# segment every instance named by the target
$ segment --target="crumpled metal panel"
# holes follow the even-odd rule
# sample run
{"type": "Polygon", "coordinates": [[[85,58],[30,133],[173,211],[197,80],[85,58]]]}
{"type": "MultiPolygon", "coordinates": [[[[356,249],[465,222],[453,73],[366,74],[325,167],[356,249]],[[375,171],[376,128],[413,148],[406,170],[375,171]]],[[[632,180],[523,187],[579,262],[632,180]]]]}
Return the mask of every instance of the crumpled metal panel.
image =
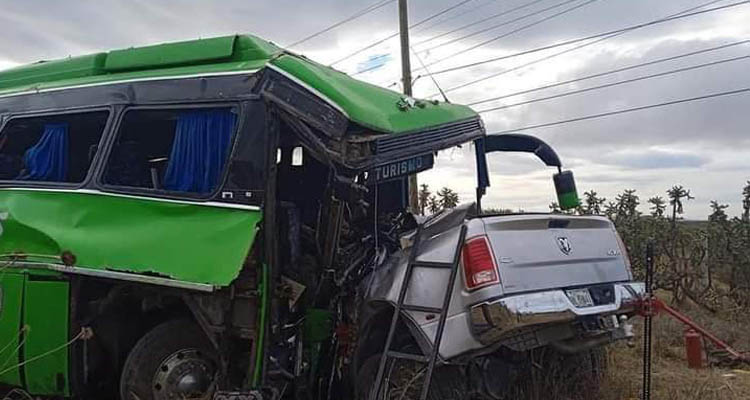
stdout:
{"type": "Polygon", "coordinates": [[[256,235],[256,226],[262,217],[259,210],[202,205],[195,203],[153,199],[76,190],[0,189],[0,216],[4,216],[0,238],[0,255],[6,260],[15,253],[31,254],[23,260],[61,264],[59,257],[65,252],[73,253],[76,267],[105,271],[119,271],[224,287],[237,277],[256,235]]]}

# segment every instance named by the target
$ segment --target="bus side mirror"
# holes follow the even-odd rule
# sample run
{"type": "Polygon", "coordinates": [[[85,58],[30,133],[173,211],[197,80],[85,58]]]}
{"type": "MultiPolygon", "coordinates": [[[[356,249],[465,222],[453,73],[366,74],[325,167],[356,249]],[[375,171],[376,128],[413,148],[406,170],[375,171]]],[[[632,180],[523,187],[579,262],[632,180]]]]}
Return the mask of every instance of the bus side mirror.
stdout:
{"type": "Polygon", "coordinates": [[[580,201],[578,197],[574,177],[572,171],[561,171],[553,176],[559,206],[563,210],[568,210],[576,208],[580,205],[580,201]]]}

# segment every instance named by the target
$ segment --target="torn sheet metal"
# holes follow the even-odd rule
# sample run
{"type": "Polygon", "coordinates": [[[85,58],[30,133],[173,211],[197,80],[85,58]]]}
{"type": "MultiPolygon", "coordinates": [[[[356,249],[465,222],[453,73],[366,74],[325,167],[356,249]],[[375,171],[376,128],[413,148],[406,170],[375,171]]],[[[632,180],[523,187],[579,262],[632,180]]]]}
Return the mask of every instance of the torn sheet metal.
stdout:
{"type": "Polygon", "coordinates": [[[29,254],[24,260],[62,263],[60,257],[67,252],[73,255],[76,267],[105,271],[117,271],[157,276],[181,281],[226,286],[237,277],[256,235],[256,226],[262,217],[259,208],[243,208],[205,205],[200,203],[182,202],[70,190],[0,189],[0,213],[7,213],[0,236],[0,255],[7,260],[15,254],[29,254]]]}

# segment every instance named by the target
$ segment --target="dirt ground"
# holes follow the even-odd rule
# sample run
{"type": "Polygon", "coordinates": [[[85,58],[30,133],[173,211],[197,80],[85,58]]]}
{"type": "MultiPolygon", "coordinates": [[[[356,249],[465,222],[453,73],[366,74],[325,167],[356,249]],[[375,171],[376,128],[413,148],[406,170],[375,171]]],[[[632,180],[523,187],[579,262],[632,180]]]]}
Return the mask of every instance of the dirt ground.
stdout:
{"type": "MultiPolygon", "coordinates": [[[[687,368],[683,336],[684,330],[683,325],[664,314],[655,318],[653,322],[653,348],[652,400],[719,400],[731,400],[750,399],[750,365],[715,365],[721,358],[709,357],[713,365],[701,370],[694,370],[687,368]]],[[[642,320],[635,321],[637,339],[632,343],[632,347],[625,343],[618,343],[609,349],[609,367],[598,397],[603,400],[612,400],[639,399],[642,385],[642,342],[640,338],[642,320]]],[[[689,303],[677,307],[683,312],[740,351],[750,351],[750,313],[742,309],[728,310],[713,314],[689,303]]],[[[713,348],[709,343],[708,348],[710,353],[713,348]]]]}

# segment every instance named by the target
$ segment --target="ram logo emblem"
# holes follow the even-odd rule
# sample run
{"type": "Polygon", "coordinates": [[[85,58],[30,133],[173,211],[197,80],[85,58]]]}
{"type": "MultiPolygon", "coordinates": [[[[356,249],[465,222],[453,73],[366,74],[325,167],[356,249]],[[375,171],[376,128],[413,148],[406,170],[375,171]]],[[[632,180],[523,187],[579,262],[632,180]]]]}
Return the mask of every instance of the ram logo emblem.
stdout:
{"type": "Polygon", "coordinates": [[[566,237],[557,237],[557,243],[559,248],[565,255],[569,255],[571,253],[572,247],[570,242],[568,238],[566,237]]]}

